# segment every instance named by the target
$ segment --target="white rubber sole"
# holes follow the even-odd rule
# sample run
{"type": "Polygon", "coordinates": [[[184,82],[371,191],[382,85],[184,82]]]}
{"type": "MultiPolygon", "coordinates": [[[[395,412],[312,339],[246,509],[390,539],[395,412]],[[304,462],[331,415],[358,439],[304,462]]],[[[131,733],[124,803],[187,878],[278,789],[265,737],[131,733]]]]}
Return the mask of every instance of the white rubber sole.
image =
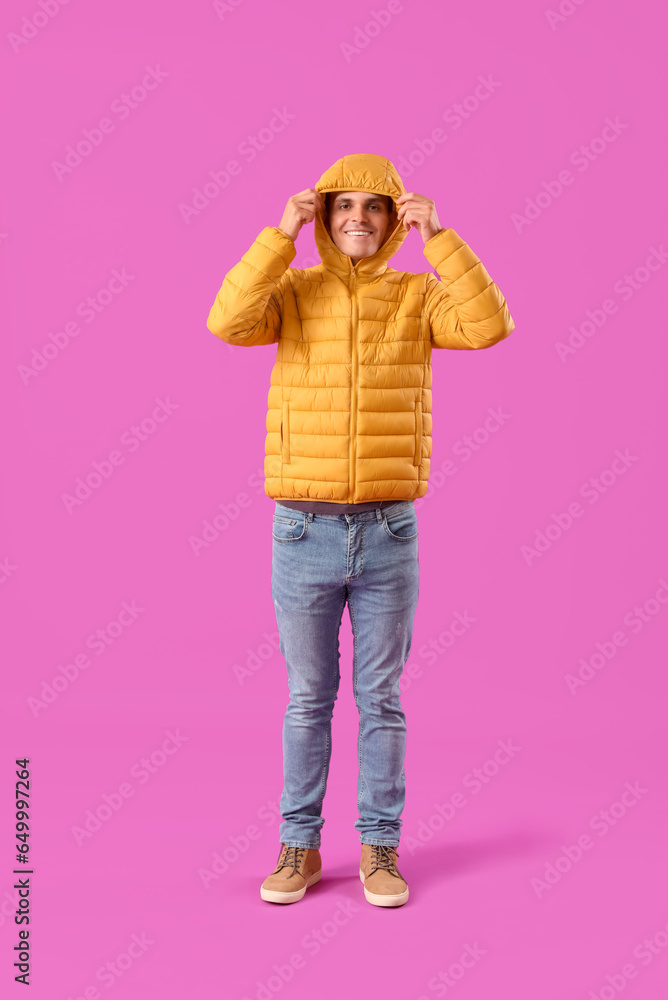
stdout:
{"type": "Polygon", "coordinates": [[[278,903],[292,903],[301,900],[305,893],[307,888],[316,883],[321,879],[322,873],[322,868],[309,878],[305,886],[300,889],[293,892],[284,892],[266,889],[261,885],[260,892],[262,900],[278,903]]]}
{"type": "Polygon", "coordinates": [[[403,893],[394,895],[380,894],[375,894],[366,888],[364,874],[360,868],[359,875],[364,887],[365,899],[374,905],[391,907],[403,905],[408,900],[409,894],[408,886],[403,893]]]}

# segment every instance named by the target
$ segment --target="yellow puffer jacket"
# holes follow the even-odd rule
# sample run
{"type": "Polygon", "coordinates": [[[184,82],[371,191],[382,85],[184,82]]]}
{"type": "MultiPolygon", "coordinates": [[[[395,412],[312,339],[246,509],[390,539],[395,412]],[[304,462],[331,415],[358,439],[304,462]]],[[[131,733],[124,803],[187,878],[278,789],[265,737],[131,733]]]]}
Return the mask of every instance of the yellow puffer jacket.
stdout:
{"type": "MultiPolygon", "coordinates": [[[[207,328],[226,343],[247,346],[278,343],[268,396],[264,469],[266,495],[276,500],[314,500],[341,503],[417,499],[426,494],[430,469],[432,418],[431,348],[486,349],[509,335],[516,328],[502,294],[474,252],[452,228],[443,229],[424,244],[424,255],[438,274],[401,272],[387,266],[408,234],[401,222],[397,223],[377,252],[353,266],[352,259],[337,248],[328,232],[321,209],[315,216],[315,241],[322,263],[304,270],[289,267],[296,253],[294,241],[275,226],[265,227],[239,262],[228,272],[208,315],[207,328]]],[[[397,198],[406,191],[392,162],[380,156],[361,154],[342,157],[314,185],[318,192],[365,191],[397,198]]]]}

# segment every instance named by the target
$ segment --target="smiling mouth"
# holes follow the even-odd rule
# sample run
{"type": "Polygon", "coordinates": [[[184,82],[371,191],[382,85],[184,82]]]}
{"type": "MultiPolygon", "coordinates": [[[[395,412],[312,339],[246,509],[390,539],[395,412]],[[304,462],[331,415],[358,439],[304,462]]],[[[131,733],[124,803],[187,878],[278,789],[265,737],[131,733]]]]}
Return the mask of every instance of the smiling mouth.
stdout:
{"type": "Polygon", "coordinates": [[[363,231],[344,231],[345,235],[347,235],[352,238],[364,238],[373,234],[369,231],[363,231]]]}

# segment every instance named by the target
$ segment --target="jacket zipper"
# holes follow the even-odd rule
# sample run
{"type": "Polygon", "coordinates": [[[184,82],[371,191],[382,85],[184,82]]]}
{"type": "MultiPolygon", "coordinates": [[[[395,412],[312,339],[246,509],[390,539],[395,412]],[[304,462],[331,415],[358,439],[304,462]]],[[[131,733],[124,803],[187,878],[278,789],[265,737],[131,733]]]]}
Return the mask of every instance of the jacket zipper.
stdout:
{"type": "Polygon", "coordinates": [[[358,368],[357,334],[358,314],[358,305],[356,293],[356,275],[354,270],[351,275],[351,282],[349,286],[351,293],[351,322],[352,344],[352,374],[351,397],[351,416],[350,433],[351,437],[349,459],[350,466],[349,481],[349,497],[348,502],[352,503],[356,484],[356,442],[357,410],[358,368]]]}

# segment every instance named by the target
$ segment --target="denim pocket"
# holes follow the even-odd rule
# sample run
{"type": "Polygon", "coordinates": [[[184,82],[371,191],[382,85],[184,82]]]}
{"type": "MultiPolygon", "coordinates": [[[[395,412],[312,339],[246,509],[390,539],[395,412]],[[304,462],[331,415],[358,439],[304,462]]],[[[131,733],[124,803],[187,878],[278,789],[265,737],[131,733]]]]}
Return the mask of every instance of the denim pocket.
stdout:
{"type": "Polygon", "coordinates": [[[407,541],[417,539],[418,533],[417,514],[413,503],[408,502],[405,507],[400,507],[383,514],[383,525],[389,537],[398,541],[407,541]]]}
{"type": "Polygon", "coordinates": [[[277,514],[273,515],[272,535],[274,540],[280,542],[286,542],[297,541],[305,537],[307,528],[307,517],[303,514],[297,513],[294,518],[289,517],[277,514]]]}

